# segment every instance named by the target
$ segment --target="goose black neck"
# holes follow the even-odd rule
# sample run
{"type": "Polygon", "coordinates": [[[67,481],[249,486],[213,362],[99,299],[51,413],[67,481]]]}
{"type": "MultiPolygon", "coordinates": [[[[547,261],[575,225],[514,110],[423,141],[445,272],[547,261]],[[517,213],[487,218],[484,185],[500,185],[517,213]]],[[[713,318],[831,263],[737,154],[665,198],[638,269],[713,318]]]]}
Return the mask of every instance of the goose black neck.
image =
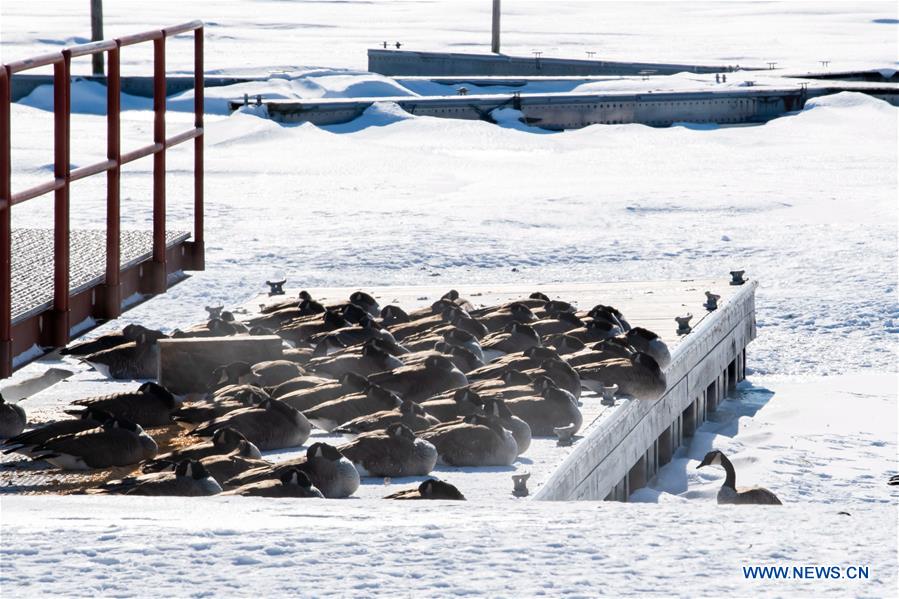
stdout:
{"type": "Polygon", "coordinates": [[[722,453],[721,458],[722,465],[726,472],[726,479],[723,485],[732,489],[736,490],[735,481],[735,470],[733,465],[729,459],[722,453]]]}

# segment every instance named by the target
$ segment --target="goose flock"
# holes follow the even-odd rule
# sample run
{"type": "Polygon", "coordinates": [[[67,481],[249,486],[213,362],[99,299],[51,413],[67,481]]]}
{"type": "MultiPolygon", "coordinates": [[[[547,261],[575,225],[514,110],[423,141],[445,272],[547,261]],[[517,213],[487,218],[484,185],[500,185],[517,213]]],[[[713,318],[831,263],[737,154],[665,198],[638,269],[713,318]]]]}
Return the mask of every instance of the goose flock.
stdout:
{"type": "Polygon", "coordinates": [[[207,321],[168,335],[137,325],[62,350],[110,378],[151,379],[157,375],[158,340],[167,337],[217,337],[237,335],[279,335],[285,343],[281,359],[257,363],[233,362],[196,376],[206,393],[177,396],[156,382],[144,382],[136,390],[76,400],[65,411],[73,417],[24,431],[27,418],[19,405],[0,403],[0,448],[71,471],[129,467],[133,474],[85,491],[100,494],[204,496],[218,494],[273,497],[348,497],[357,490],[361,477],[427,477],[419,486],[387,496],[392,499],[465,499],[458,488],[430,476],[438,464],[459,467],[511,466],[529,448],[532,437],[571,437],[583,424],[579,399],[583,389],[599,392],[617,387],[619,396],[653,401],[665,393],[670,351],[656,333],[631,325],[616,308],[600,304],[587,311],[537,292],[519,301],[479,308],[453,290],[429,306],[408,312],[393,304],[381,307],[371,294],[357,290],[345,302],[326,304],[306,292],[263,306],[258,314],[242,319],[216,306],[207,321]],[[344,444],[311,443],[302,456],[275,464],[264,459],[263,452],[305,446],[314,429],[346,437],[344,444]]]}

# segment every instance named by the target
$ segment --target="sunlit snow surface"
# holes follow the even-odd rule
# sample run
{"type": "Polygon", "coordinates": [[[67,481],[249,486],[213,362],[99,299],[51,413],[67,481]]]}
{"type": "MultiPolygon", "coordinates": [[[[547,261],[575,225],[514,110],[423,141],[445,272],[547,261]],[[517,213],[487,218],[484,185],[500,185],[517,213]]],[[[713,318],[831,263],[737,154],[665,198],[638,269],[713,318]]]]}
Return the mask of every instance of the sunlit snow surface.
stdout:
{"type": "MultiPolygon", "coordinates": [[[[761,282],[757,297],[759,336],[749,348],[750,378],[634,500],[662,505],[487,503],[408,507],[367,499],[325,502],[2,497],[1,589],[14,594],[173,594],[438,595],[457,593],[525,596],[536,594],[843,595],[896,596],[897,493],[884,480],[896,470],[896,374],[897,353],[897,108],[853,93],[813,101],[805,111],[758,126],[706,130],[618,125],[539,135],[502,113],[497,125],[410,116],[389,103],[379,103],[353,123],[325,128],[279,125],[249,112],[225,116],[224,101],[252,92],[274,97],[351,97],[436,93],[426,84],[365,74],[364,50],[384,40],[401,40],[408,49],[486,51],[489,3],[232,1],[204,2],[106,2],[107,34],[119,35],[197,17],[206,19],[208,68],[267,74],[274,65],[289,73],[258,85],[210,91],[206,146],[207,270],[120,318],[170,328],[205,318],[204,305],[243,303],[269,277],[284,272],[295,287],[419,284],[433,285],[707,278],[739,268],[761,282]],[[735,460],[739,484],[768,486],[789,505],[784,509],[717,509],[713,503],[723,472],[694,467],[710,447],[721,448],[735,460]],[[753,565],[870,564],[872,581],[747,582],[739,567],[753,565]]],[[[510,53],[577,57],[592,49],[611,59],[690,61],[748,65],[773,60],[794,71],[818,68],[818,60],[832,60],[832,69],[896,67],[897,8],[892,3],[551,3],[504,2],[504,49],[510,53]]],[[[80,41],[88,21],[74,3],[3,1],[2,61],[25,57],[80,41]]],[[[15,190],[52,175],[51,121],[45,89],[12,109],[15,190]]],[[[189,228],[191,221],[191,153],[185,147],[169,154],[169,217],[171,226],[189,228]]],[[[150,216],[150,160],[127,167],[123,179],[123,225],[147,228],[150,216]]],[[[105,135],[101,90],[79,82],[74,87],[72,140],[105,135]]],[[[73,185],[72,226],[95,226],[105,206],[103,185],[86,180],[73,185]]],[[[153,127],[146,100],[125,98],[124,150],[147,143],[153,127]]],[[[47,225],[50,199],[15,208],[14,226],[47,225]]],[[[169,132],[191,125],[189,93],[170,101],[169,132]]],[[[189,44],[176,39],[167,58],[171,69],[189,69],[189,44]]],[[[149,52],[122,52],[129,74],[148,74],[149,52]]],[[[664,86],[712,85],[708,77],[681,75],[665,79],[664,86]]],[[[582,84],[596,90],[655,84],[613,81],[582,84]]],[[[81,166],[105,157],[73,148],[72,162],[81,166]]]]}

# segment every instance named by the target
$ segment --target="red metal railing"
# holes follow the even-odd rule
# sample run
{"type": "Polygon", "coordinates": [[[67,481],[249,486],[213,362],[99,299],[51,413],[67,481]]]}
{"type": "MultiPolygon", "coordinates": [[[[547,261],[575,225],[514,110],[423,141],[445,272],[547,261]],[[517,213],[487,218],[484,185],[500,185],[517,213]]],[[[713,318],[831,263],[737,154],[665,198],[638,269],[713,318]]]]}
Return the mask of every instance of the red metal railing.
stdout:
{"type": "Polygon", "coordinates": [[[153,154],[153,242],[152,261],[143,267],[151,269],[147,291],[160,294],[166,290],[166,198],[165,193],[166,149],[186,141],[194,139],[194,198],[193,269],[203,270],[203,113],[204,109],[203,24],[200,20],[172,27],[128,36],[69,47],[61,51],[3,65],[0,69],[0,378],[11,375],[13,361],[11,206],[54,192],[54,285],[51,341],[54,346],[64,346],[69,340],[70,287],[69,282],[69,187],[71,182],[105,172],[107,177],[106,260],[103,308],[102,318],[115,318],[121,314],[120,259],[120,189],[122,165],[153,154]],[[11,80],[15,73],[52,64],[54,72],[54,179],[13,194],[11,184],[11,80]],[[70,65],[73,57],[107,53],[107,160],[72,170],[70,166],[70,65]],[[153,95],[154,116],[153,143],[122,155],[120,143],[120,54],[121,48],[151,41],[154,47],[153,95]],[[165,48],[168,37],[194,31],[195,122],[193,128],[166,139],[166,99],[165,48]]]}

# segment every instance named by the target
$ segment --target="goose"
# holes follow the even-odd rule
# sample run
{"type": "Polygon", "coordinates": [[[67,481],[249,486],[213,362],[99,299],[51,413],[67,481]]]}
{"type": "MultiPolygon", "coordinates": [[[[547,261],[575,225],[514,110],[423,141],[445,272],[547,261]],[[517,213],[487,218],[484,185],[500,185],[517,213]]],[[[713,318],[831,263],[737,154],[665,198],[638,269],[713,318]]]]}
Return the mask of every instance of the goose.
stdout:
{"type": "Polygon", "coordinates": [[[557,386],[571,393],[576,399],[580,399],[582,383],[581,379],[577,371],[566,362],[560,358],[552,358],[542,362],[540,366],[536,368],[523,371],[524,374],[535,380],[542,376],[547,377],[557,386]]]}
{"type": "Polygon", "coordinates": [[[225,492],[223,495],[232,495],[277,498],[324,498],[323,493],[313,485],[308,475],[295,467],[283,473],[278,479],[270,479],[248,484],[225,492]]]}
{"type": "Polygon", "coordinates": [[[128,324],[120,331],[109,333],[88,341],[81,342],[59,350],[59,355],[84,356],[131,342],[136,341],[141,334],[145,334],[149,337],[158,339],[168,337],[160,331],[149,329],[138,324],[128,324]]]}
{"type": "Polygon", "coordinates": [[[389,331],[398,342],[403,343],[406,339],[452,323],[453,319],[462,316],[462,311],[454,305],[446,308],[439,313],[422,318],[416,319],[406,323],[398,323],[388,328],[389,331]]]}
{"type": "Polygon", "coordinates": [[[398,324],[409,322],[411,321],[409,314],[404,311],[401,307],[392,304],[383,307],[380,313],[381,323],[381,327],[389,327],[398,324]]]}
{"type": "Polygon", "coordinates": [[[313,408],[324,403],[352,394],[363,393],[369,387],[369,383],[365,378],[353,373],[346,373],[337,381],[332,381],[311,388],[295,390],[282,395],[278,398],[288,405],[302,412],[313,408]]]}
{"type": "Polygon", "coordinates": [[[593,343],[616,337],[624,332],[619,326],[604,320],[587,320],[584,327],[568,330],[566,334],[579,340],[585,343],[593,343]]]}
{"type": "Polygon", "coordinates": [[[394,393],[374,384],[370,384],[365,392],[345,396],[319,405],[303,412],[305,416],[312,424],[320,429],[328,432],[332,431],[340,425],[361,416],[366,416],[379,411],[396,409],[402,405],[402,399],[394,393]]]}
{"type": "Polygon", "coordinates": [[[718,465],[724,467],[727,476],[717,495],[717,503],[722,504],[748,504],[771,505],[783,505],[775,494],[764,488],[737,489],[735,470],[730,460],[720,450],[714,450],[707,453],[697,469],[711,465],[718,465]]]}
{"type": "Polygon", "coordinates": [[[499,466],[511,466],[518,454],[518,447],[512,434],[504,428],[498,419],[488,416],[475,414],[453,422],[439,424],[421,432],[420,437],[432,444],[437,450],[439,463],[450,466],[464,467],[499,466]]]}
{"type": "Polygon", "coordinates": [[[305,290],[301,290],[298,294],[296,298],[282,298],[276,301],[271,302],[260,306],[260,313],[267,314],[281,310],[298,306],[304,302],[313,301],[311,294],[305,290]]]}
{"type": "Polygon", "coordinates": [[[457,393],[462,389],[469,390],[479,396],[489,395],[503,399],[507,398],[533,394],[535,389],[540,390],[545,383],[554,384],[547,376],[540,376],[533,378],[519,371],[510,368],[503,373],[500,378],[474,381],[463,387],[456,388],[433,395],[421,404],[437,405],[437,402],[443,401],[443,405],[447,405],[445,400],[458,401],[457,393]]]}
{"type": "Polygon", "coordinates": [[[298,364],[289,360],[280,359],[260,362],[253,365],[251,369],[255,377],[255,383],[260,386],[265,387],[273,387],[294,378],[307,374],[303,368],[298,364]]]}
{"type": "Polygon", "coordinates": [[[573,425],[576,433],[583,424],[583,417],[574,396],[566,390],[553,386],[544,389],[541,395],[526,396],[505,400],[505,405],[512,414],[527,423],[532,434],[538,436],[553,436],[555,428],[573,425]]]}
{"type": "Polygon", "coordinates": [[[451,324],[447,324],[404,339],[403,346],[410,352],[415,352],[431,349],[437,342],[444,342],[450,345],[467,349],[476,356],[479,360],[483,360],[483,353],[478,338],[474,335],[451,324]]]}
{"type": "Polygon", "coordinates": [[[469,388],[461,388],[454,391],[450,397],[433,398],[419,404],[425,412],[441,422],[446,422],[477,413],[482,409],[483,401],[477,392],[469,388]]]}
{"type": "Polygon", "coordinates": [[[510,353],[522,352],[528,348],[541,345],[541,338],[533,328],[525,324],[514,322],[501,331],[492,333],[484,337],[480,342],[485,360],[490,361],[510,353]]]}
{"type": "Polygon", "coordinates": [[[263,308],[260,315],[247,320],[246,324],[252,327],[257,327],[276,328],[290,321],[298,319],[317,316],[326,311],[325,307],[320,303],[310,298],[297,301],[293,301],[291,305],[272,305],[271,309],[263,308]]]}
{"type": "Polygon", "coordinates": [[[145,382],[134,392],[123,392],[107,395],[76,400],[71,404],[78,407],[64,410],[67,414],[80,416],[85,409],[91,408],[108,412],[116,417],[133,422],[144,427],[164,426],[171,423],[172,414],[179,404],[172,393],[162,386],[152,382],[145,382]]]}
{"type": "Polygon", "coordinates": [[[104,468],[112,466],[129,466],[155,457],[158,450],[156,442],[139,425],[119,419],[110,418],[99,427],[68,435],[53,438],[34,448],[31,453],[35,459],[43,459],[62,469],[69,470],[78,470],[104,468]]]}
{"type": "Polygon", "coordinates": [[[17,404],[7,402],[0,393],[0,439],[7,439],[19,435],[24,429],[27,423],[27,418],[25,410],[17,404]]]}
{"type": "Polygon", "coordinates": [[[217,482],[224,487],[226,481],[246,471],[256,468],[272,466],[270,462],[257,457],[258,449],[247,441],[242,440],[235,451],[225,455],[212,455],[202,458],[200,462],[217,482]]]}
{"type": "Polygon", "coordinates": [[[403,423],[414,432],[423,430],[440,422],[437,418],[427,413],[421,404],[405,400],[398,408],[376,412],[370,415],[358,417],[343,424],[332,431],[350,437],[360,434],[377,430],[382,430],[394,423],[403,423]]]}
{"type": "Polygon", "coordinates": [[[529,323],[538,320],[532,309],[539,309],[546,303],[540,300],[520,300],[505,304],[472,311],[470,315],[475,318],[491,332],[495,332],[503,329],[513,323],[529,323]]]}
{"type": "Polygon", "coordinates": [[[306,321],[289,322],[279,326],[276,330],[276,334],[295,345],[305,344],[312,336],[350,326],[349,322],[336,312],[329,310],[317,315],[306,321]]]}
{"type": "Polygon", "coordinates": [[[182,428],[191,429],[198,425],[210,420],[221,417],[236,410],[257,405],[269,398],[260,388],[247,387],[231,393],[215,396],[209,400],[194,402],[183,406],[172,412],[172,420],[182,428]]]}
{"type": "Polygon", "coordinates": [[[465,348],[451,345],[443,341],[437,341],[431,350],[423,350],[404,355],[401,359],[402,365],[410,365],[423,363],[429,356],[436,355],[441,355],[446,357],[461,371],[465,373],[483,366],[483,362],[476,357],[472,352],[465,348]]]}
{"type": "Polygon", "coordinates": [[[530,426],[526,421],[512,413],[503,399],[488,397],[483,399],[482,408],[483,414],[497,418],[505,429],[511,433],[516,442],[518,449],[518,455],[524,454],[530,446],[532,438],[532,431],[530,426]]]}
{"type": "Polygon", "coordinates": [[[92,367],[104,377],[114,379],[136,379],[155,378],[157,374],[158,355],[159,349],[155,339],[147,332],[141,332],[134,341],[129,342],[83,356],[81,360],[92,367]]]}
{"type": "MultiPolygon", "coordinates": [[[[267,390],[271,398],[279,399],[285,395],[295,391],[309,389],[317,387],[321,385],[339,383],[332,378],[313,375],[302,375],[286,381],[267,390]]],[[[363,388],[365,383],[364,377],[359,377],[363,382],[363,388]]]]}
{"type": "Polygon", "coordinates": [[[223,337],[232,336],[238,334],[243,326],[239,327],[234,323],[225,320],[221,318],[214,318],[205,322],[194,325],[185,329],[175,329],[172,333],[171,337],[176,339],[193,338],[200,338],[223,337]]]}
{"type": "Polygon", "coordinates": [[[484,366],[467,373],[468,380],[479,380],[495,378],[502,375],[509,367],[521,371],[538,367],[546,360],[559,358],[558,353],[552,348],[537,346],[532,346],[520,352],[511,353],[496,359],[484,366]]]}
{"type": "Polygon", "coordinates": [[[4,454],[17,453],[31,457],[33,449],[53,438],[77,433],[96,428],[112,417],[110,413],[88,407],[82,413],[79,418],[57,421],[7,439],[0,447],[4,454]]]}
{"type": "Polygon", "coordinates": [[[619,358],[607,360],[594,364],[579,366],[575,368],[581,379],[582,386],[596,393],[602,393],[602,387],[617,384],[621,395],[629,395],[637,399],[646,400],[656,400],[664,393],[667,387],[667,383],[665,375],[651,356],[638,352],[627,358],[619,358]]]}
{"type": "Polygon", "coordinates": [[[550,317],[541,319],[531,323],[530,324],[541,337],[546,336],[566,333],[571,330],[577,329],[585,326],[585,323],[573,313],[562,311],[550,317]]]}
{"type": "Polygon", "coordinates": [[[344,309],[348,304],[352,304],[361,308],[373,318],[378,317],[380,312],[380,306],[373,296],[363,291],[357,291],[350,294],[348,302],[327,306],[327,309],[334,310],[344,309]]]}
{"type": "Polygon", "coordinates": [[[407,323],[440,314],[447,309],[463,309],[450,299],[441,298],[428,306],[413,310],[407,313],[408,319],[407,323]]]}
{"type": "Polygon", "coordinates": [[[420,483],[417,488],[403,490],[386,496],[385,499],[404,500],[465,500],[464,495],[453,485],[437,479],[430,478],[420,483]]]}
{"type": "Polygon", "coordinates": [[[227,387],[231,387],[241,385],[256,384],[258,380],[257,376],[253,371],[252,367],[249,363],[242,361],[236,361],[225,365],[214,368],[209,378],[207,388],[210,393],[215,393],[222,390],[227,387]]]}
{"type": "Polygon", "coordinates": [[[316,344],[328,343],[332,346],[350,347],[362,344],[367,341],[376,339],[397,347],[397,342],[393,335],[385,329],[381,329],[367,316],[360,323],[326,332],[314,335],[307,340],[309,343],[316,344]]]}
{"type": "Polygon", "coordinates": [[[417,437],[410,428],[401,423],[395,423],[388,426],[386,430],[370,432],[358,435],[355,439],[337,449],[355,465],[361,476],[393,477],[420,476],[429,474],[436,464],[438,456],[437,449],[429,442],[417,437]]]}
{"type": "Polygon", "coordinates": [[[567,356],[583,350],[585,346],[584,342],[567,334],[555,335],[548,338],[545,342],[546,346],[555,349],[558,354],[567,356]]]}
{"type": "Polygon", "coordinates": [[[543,319],[551,318],[552,319],[558,319],[564,314],[569,314],[577,316],[575,307],[569,302],[561,300],[548,300],[540,308],[532,308],[532,310],[538,318],[543,319]]]}
{"type": "Polygon", "coordinates": [[[358,489],[360,482],[359,473],[354,465],[336,448],[325,443],[318,442],[310,445],[304,456],[279,463],[273,466],[253,469],[226,481],[226,486],[234,487],[279,477],[292,468],[297,468],[306,473],[316,487],[320,489],[326,498],[338,498],[349,497],[358,489]]]}
{"type": "Polygon", "coordinates": [[[165,454],[159,455],[154,459],[144,462],[141,466],[141,471],[147,473],[163,470],[167,463],[175,463],[186,459],[201,460],[207,457],[217,455],[227,455],[239,450],[244,457],[255,459],[262,459],[261,453],[256,445],[248,441],[242,433],[233,428],[223,427],[216,430],[213,434],[211,440],[197,443],[186,447],[179,448],[165,454]]]}
{"type": "Polygon", "coordinates": [[[145,496],[208,496],[222,493],[222,488],[201,463],[194,460],[183,460],[177,464],[174,470],[141,475],[107,483],[93,492],[104,494],[119,494],[145,496]]]}
{"type": "Polygon", "coordinates": [[[364,343],[360,353],[349,352],[336,354],[331,356],[320,358],[314,358],[306,365],[310,371],[320,375],[338,378],[350,372],[364,377],[374,373],[401,367],[404,362],[387,352],[382,345],[373,339],[364,343]]]}
{"type": "Polygon", "coordinates": [[[627,342],[638,351],[645,353],[653,357],[662,369],[667,368],[671,361],[671,354],[666,344],[657,334],[642,327],[633,327],[625,333],[624,338],[627,342]]]}
{"type": "Polygon", "coordinates": [[[237,410],[202,424],[191,431],[190,435],[205,437],[212,436],[220,427],[230,427],[240,432],[260,449],[264,451],[301,446],[309,436],[312,426],[303,414],[279,400],[267,399],[257,406],[237,410]]]}
{"type": "Polygon", "coordinates": [[[585,313],[579,311],[577,314],[580,318],[595,321],[605,321],[617,327],[625,332],[631,328],[630,324],[626,320],[621,312],[612,306],[598,304],[585,313]]]}
{"type": "Polygon", "coordinates": [[[399,395],[403,399],[419,402],[428,398],[437,393],[466,385],[469,380],[447,357],[436,355],[428,357],[422,364],[405,366],[389,371],[373,374],[368,377],[369,382],[380,386],[399,395]]]}
{"type": "Polygon", "coordinates": [[[572,367],[598,363],[607,360],[617,358],[629,358],[637,351],[624,338],[616,337],[598,342],[574,354],[566,356],[565,359],[572,367]]]}

